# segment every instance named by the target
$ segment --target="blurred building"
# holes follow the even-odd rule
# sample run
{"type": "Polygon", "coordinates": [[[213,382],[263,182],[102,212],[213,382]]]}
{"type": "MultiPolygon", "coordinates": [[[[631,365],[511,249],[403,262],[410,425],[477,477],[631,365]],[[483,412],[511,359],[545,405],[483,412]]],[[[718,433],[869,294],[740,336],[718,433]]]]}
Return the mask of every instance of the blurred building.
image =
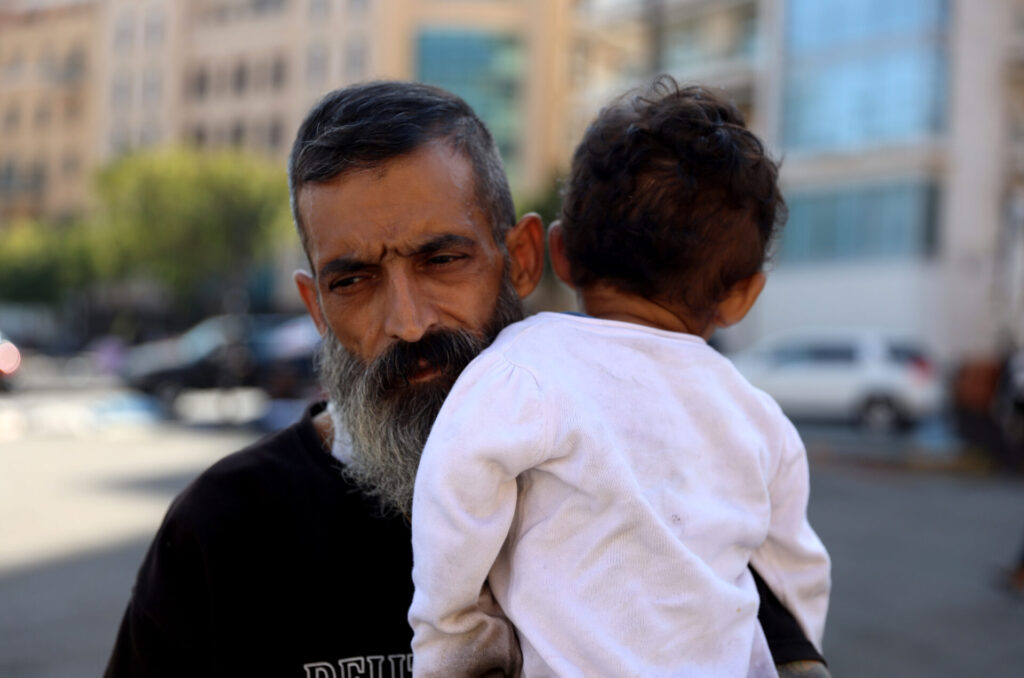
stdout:
{"type": "MultiPolygon", "coordinates": [[[[737,347],[779,330],[807,326],[877,326],[922,337],[947,361],[995,354],[1009,337],[1024,345],[1024,92],[1024,3],[1017,0],[899,0],[644,0],[582,0],[576,8],[587,31],[577,35],[582,45],[602,44],[618,25],[642,26],[632,60],[619,70],[619,90],[638,84],[650,73],[668,71],[680,79],[725,88],[762,138],[784,160],[782,178],[790,212],[765,294],[748,319],[725,338],[737,347]]],[[[607,73],[588,78],[574,102],[576,116],[610,88],[607,73]]]]}
{"type": "Polygon", "coordinates": [[[567,114],[572,0],[154,0],[16,0],[0,8],[0,220],[16,215],[54,217],[86,208],[91,174],[100,164],[124,152],[151,147],[182,143],[201,148],[236,147],[262,153],[283,164],[298,124],[312,103],[330,88],[376,78],[412,79],[439,85],[464,96],[494,131],[518,193],[527,197],[546,188],[571,150],[567,114]]]}
{"type": "Polygon", "coordinates": [[[37,2],[16,2],[0,6],[0,224],[12,219],[44,214],[58,219],[80,210],[88,199],[91,168],[95,167],[97,159],[94,143],[99,123],[96,93],[98,86],[96,39],[100,24],[98,8],[90,2],[41,3],[37,2]]]}

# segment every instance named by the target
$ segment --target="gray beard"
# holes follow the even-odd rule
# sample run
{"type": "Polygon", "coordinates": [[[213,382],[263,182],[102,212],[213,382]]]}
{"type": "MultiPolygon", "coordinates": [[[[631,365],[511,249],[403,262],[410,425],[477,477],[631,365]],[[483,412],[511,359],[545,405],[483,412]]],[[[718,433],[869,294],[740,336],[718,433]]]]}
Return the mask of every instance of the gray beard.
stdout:
{"type": "Polygon", "coordinates": [[[381,356],[367,363],[344,348],[330,327],[324,335],[317,362],[318,375],[334,411],[334,427],[343,426],[352,441],[351,459],[342,472],[366,494],[377,499],[384,515],[410,514],[416,472],[421,454],[434,421],[455,380],[467,364],[489,345],[503,328],[523,318],[522,304],[506,273],[491,317],[479,336],[467,330],[455,329],[433,332],[412,344],[403,342],[390,346],[381,356]],[[419,371],[421,356],[442,370],[440,375],[424,383],[408,383],[407,377],[419,371]]]}

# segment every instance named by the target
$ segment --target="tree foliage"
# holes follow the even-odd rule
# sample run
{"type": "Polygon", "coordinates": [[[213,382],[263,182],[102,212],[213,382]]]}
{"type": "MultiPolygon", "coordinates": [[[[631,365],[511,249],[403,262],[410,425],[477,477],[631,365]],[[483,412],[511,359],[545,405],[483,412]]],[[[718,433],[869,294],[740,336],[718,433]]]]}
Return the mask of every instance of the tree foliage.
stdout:
{"type": "Polygon", "coordinates": [[[180,149],[142,153],[123,157],[101,171],[97,179],[98,209],[91,223],[90,241],[96,270],[102,279],[149,278],[167,287],[181,302],[197,302],[210,295],[210,290],[241,289],[254,264],[267,257],[290,229],[287,184],[284,172],[266,161],[236,153],[203,154],[180,149]]]}

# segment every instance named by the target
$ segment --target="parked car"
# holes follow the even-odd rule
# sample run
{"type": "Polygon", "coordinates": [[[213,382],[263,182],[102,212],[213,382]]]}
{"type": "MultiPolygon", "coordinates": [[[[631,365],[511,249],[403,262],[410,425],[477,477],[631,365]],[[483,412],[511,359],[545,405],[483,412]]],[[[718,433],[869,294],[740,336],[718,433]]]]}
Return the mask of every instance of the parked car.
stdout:
{"type": "Polygon", "coordinates": [[[804,330],[773,336],[731,357],[738,370],[753,384],[770,394],[790,417],[855,421],[868,430],[886,432],[908,426],[940,409],[945,398],[942,382],[934,363],[920,343],[910,339],[870,330],[804,330]]]}
{"type": "Polygon", "coordinates": [[[207,318],[179,336],[138,345],[129,349],[123,363],[122,375],[128,385],[155,396],[169,409],[178,395],[185,389],[225,388],[249,386],[266,386],[273,381],[279,370],[291,371],[304,360],[311,364],[307,371],[311,374],[312,349],[307,355],[283,354],[275,348],[275,331],[296,320],[295,316],[272,314],[259,315],[224,315],[207,318]]]}
{"type": "Polygon", "coordinates": [[[21,354],[18,348],[9,337],[7,337],[0,331],[0,391],[5,391],[10,389],[10,377],[19,369],[21,362],[21,354]]]}

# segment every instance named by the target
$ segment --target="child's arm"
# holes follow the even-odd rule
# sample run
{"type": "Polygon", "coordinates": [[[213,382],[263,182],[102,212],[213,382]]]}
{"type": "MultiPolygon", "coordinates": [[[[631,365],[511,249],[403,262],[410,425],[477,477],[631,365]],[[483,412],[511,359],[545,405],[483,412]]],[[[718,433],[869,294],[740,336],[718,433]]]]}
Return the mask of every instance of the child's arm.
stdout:
{"type": "Polygon", "coordinates": [[[413,627],[414,672],[416,676],[480,675],[491,669],[517,675],[520,659],[514,631],[498,606],[481,589],[507,537],[516,506],[518,474],[538,464],[547,445],[546,417],[540,402],[536,380],[527,371],[487,357],[472,364],[459,379],[440,412],[423,453],[416,480],[412,517],[414,559],[413,578],[416,588],[408,619],[413,627]]]}
{"type": "Polygon", "coordinates": [[[777,469],[769,484],[772,512],[767,541],[753,553],[751,562],[771,589],[798,621],[811,642],[820,652],[830,589],[830,560],[825,548],[807,520],[807,506],[809,495],[809,475],[805,448],[795,428],[780,412],[783,425],[780,457],[777,469]]]}

